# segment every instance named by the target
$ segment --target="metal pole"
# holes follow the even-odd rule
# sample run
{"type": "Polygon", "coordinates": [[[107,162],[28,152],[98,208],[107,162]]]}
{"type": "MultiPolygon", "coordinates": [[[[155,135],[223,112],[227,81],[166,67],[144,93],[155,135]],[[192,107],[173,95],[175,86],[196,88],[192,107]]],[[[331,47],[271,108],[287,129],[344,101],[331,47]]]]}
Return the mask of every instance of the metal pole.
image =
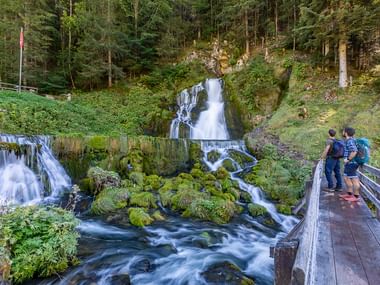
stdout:
{"type": "Polygon", "coordinates": [[[19,83],[18,90],[19,94],[21,92],[22,76],[22,69],[23,53],[23,27],[21,27],[20,40],[20,55],[19,72],[19,83]],[[22,36],[22,40],[21,38],[22,36]]]}

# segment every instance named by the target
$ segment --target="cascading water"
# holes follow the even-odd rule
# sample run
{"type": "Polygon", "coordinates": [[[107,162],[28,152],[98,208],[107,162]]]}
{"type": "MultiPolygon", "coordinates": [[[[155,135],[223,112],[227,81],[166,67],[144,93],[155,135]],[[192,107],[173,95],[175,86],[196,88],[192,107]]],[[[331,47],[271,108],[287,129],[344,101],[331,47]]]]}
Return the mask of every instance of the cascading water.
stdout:
{"type": "Polygon", "coordinates": [[[55,158],[51,150],[49,137],[45,136],[37,136],[33,137],[6,135],[0,135],[0,142],[14,143],[28,147],[31,151],[26,155],[17,155],[12,151],[4,150],[0,151],[1,158],[0,161],[0,205],[15,205],[35,203],[41,201],[44,197],[53,198],[60,197],[63,192],[71,187],[71,180],[61,165],[55,158]]]}
{"type": "Polygon", "coordinates": [[[224,113],[223,88],[223,83],[221,79],[207,79],[203,88],[203,84],[199,84],[193,87],[190,93],[186,90],[182,91],[178,96],[177,100],[178,108],[177,116],[172,123],[170,133],[170,138],[180,138],[180,129],[183,124],[186,127],[190,130],[188,138],[199,140],[225,140],[229,139],[226,121],[224,113]],[[192,119],[192,112],[198,102],[198,93],[204,90],[205,89],[207,93],[206,110],[200,113],[199,119],[194,123],[192,119]]]}

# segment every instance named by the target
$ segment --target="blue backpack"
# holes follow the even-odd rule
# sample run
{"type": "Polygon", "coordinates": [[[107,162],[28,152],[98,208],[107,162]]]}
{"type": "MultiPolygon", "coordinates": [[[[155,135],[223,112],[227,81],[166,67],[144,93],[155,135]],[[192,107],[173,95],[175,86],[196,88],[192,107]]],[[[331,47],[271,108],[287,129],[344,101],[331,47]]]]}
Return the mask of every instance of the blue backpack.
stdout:
{"type": "Polygon", "coordinates": [[[366,138],[360,138],[355,140],[358,151],[354,159],[354,162],[358,163],[359,165],[363,165],[368,163],[370,159],[370,144],[368,139],[366,138]]]}
{"type": "Polygon", "coordinates": [[[336,159],[339,159],[343,157],[344,155],[344,150],[345,146],[343,141],[334,139],[331,150],[329,154],[332,157],[336,159]]]}

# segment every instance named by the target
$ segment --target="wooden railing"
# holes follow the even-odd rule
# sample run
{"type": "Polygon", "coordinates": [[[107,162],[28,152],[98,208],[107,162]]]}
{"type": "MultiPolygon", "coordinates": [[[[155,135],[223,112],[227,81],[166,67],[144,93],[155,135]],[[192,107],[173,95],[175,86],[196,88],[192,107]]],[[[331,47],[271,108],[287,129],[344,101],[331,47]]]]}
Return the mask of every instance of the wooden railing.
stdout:
{"type": "MultiPolygon", "coordinates": [[[[316,252],[317,250],[316,246],[318,238],[318,223],[320,223],[320,214],[319,209],[321,185],[323,173],[323,162],[319,161],[313,172],[313,181],[306,184],[305,192],[305,196],[299,205],[295,207],[295,212],[300,211],[302,207],[306,207],[304,217],[288,235],[277,243],[276,246],[271,248],[271,255],[275,260],[275,285],[286,285],[313,284],[315,277],[316,252]]],[[[362,196],[374,206],[376,210],[376,216],[380,221],[380,170],[370,165],[365,165],[360,168],[359,174],[362,196]]]]}
{"type": "Polygon", "coordinates": [[[26,91],[31,92],[38,93],[38,88],[29,86],[21,86],[14,84],[7,83],[1,82],[0,83],[0,90],[20,91],[26,91]]]}
{"type": "Polygon", "coordinates": [[[359,175],[361,187],[361,194],[371,202],[374,205],[377,219],[380,220],[380,170],[372,166],[368,165],[364,165],[364,166],[360,168],[359,175]],[[368,175],[373,176],[375,179],[368,177],[368,175]]]}

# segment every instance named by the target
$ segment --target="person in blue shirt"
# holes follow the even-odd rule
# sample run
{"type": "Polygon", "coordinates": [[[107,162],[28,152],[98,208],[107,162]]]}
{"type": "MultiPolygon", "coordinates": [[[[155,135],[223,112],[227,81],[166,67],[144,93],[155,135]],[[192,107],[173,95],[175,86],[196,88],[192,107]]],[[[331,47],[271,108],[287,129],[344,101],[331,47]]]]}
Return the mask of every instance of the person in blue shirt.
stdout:
{"type": "Polygon", "coordinates": [[[355,133],[355,129],[348,127],[343,130],[343,135],[345,139],[344,166],[344,179],[347,189],[347,193],[339,196],[347,201],[354,202],[360,201],[359,200],[360,183],[357,171],[360,165],[353,161],[358,151],[354,137],[355,133]]]}

